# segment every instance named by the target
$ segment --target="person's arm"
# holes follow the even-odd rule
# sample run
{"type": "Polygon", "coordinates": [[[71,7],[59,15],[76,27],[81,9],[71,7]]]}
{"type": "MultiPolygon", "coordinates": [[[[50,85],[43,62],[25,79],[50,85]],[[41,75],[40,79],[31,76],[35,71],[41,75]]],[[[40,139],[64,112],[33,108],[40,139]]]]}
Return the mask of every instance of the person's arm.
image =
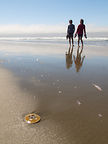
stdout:
{"type": "Polygon", "coordinates": [[[73,34],[75,31],[75,25],[73,25],[73,34]]]}
{"type": "Polygon", "coordinates": [[[68,25],[67,32],[67,36],[69,33],[69,27],[68,25]]]}
{"type": "Polygon", "coordinates": [[[85,38],[87,38],[86,31],[85,24],[84,26],[84,34],[85,38]]]}
{"type": "Polygon", "coordinates": [[[79,25],[75,34],[75,38],[76,37],[78,32],[79,27],[79,25]]]}
{"type": "Polygon", "coordinates": [[[68,39],[69,31],[69,27],[68,25],[67,32],[66,39],[68,39]]]}

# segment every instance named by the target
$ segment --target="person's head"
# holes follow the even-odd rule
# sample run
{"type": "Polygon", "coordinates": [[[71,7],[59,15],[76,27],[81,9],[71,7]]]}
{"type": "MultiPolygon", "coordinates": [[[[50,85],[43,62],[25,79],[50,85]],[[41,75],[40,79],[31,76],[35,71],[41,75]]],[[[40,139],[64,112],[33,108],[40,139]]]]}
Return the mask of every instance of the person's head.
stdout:
{"type": "Polygon", "coordinates": [[[71,20],[69,20],[69,24],[72,24],[73,21],[71,20]]]}
{"type": "Polygon", "coordinates": [[[84,24],[84,20],[82,18],[80,21],[80,24],[84,24]]]}

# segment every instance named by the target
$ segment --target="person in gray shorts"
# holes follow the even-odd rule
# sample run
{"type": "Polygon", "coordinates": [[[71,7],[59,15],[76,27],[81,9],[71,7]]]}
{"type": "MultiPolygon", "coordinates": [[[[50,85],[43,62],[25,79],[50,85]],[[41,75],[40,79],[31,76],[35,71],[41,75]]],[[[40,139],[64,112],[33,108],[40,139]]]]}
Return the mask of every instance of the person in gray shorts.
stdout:
{"type": "Polygon", "coordinates": [[[74,46],[73,35],[75,31],[75,25],[71,23],[73,23],[73,21],[71,20],[69,20],[69,26],[68,24],[67,34],[66,38],[69,39],[69,44],[71,48],[71,43],[72,41],[72,46],[74,46]]]}

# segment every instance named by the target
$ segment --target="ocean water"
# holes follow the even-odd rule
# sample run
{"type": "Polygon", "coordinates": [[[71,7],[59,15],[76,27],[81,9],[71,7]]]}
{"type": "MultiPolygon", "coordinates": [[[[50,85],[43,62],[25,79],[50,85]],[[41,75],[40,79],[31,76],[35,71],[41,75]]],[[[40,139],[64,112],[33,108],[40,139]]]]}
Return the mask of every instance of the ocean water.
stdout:
{"type": "MultiPolygon", "coordinates": [[[[10,42],[14,41],[15,42],[26,42],[41,43],[60,43],[64,44],[62,43],[66,44],[68,41],[66,39],[66,34],[64,33],[59,34],[55,33],[56,34],[52,33],[54,34],[13,34],[7,35],[9,34],[5,35],[7,34],[3,35],[0,35],[0,41],[10,42]]],[[[87,33],[87,39],[83,38],[85,43],[91,45],[89,44],[94,45],[92,44],[101,45],[108,45],[108,34],[107,32],[105,33],[87,33]]],[[[74,39],[75,43],[77,42],[77,38],[74,39]]]]}

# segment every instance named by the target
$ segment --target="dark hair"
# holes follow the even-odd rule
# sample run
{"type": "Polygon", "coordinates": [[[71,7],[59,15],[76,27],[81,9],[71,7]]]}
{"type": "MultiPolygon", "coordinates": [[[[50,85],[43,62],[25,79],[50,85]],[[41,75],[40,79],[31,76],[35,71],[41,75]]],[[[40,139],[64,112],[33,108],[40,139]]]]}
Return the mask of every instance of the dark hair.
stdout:
{"type": "Polygon", "coordinates": [[[72,24],[73,21],[72,20],[68,20],[70,21],[68,22],[72,24]]]}
{"type": "Polygon", "coordinates": [[[84,20],[82,18],[80,21],[81,24],[84,24],[84,20]]]}

